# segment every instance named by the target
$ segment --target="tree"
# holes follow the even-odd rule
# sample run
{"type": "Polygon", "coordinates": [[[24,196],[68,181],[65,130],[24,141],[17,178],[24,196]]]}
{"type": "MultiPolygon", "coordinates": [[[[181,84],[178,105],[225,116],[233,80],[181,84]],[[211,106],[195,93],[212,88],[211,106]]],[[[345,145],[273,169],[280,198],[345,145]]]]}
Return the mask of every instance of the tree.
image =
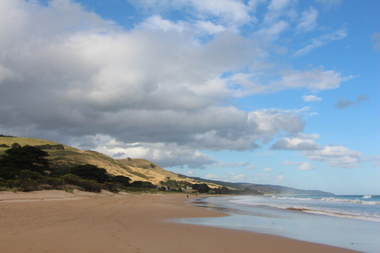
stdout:
{"type": "Polygon", "coordinates": [[[94,180],[98,182],[103,183],[107,181],[109,181],[109,175],[108,175],[106,170],[102,168],[100,168],[94,165],[88,164],[84,164],[86,165],[77,165],[73,167],[70,169],[70,173],[75,175],[78,176],[83,179],[94,180]]]}
{"type": "Polygon", "coordinates": [[[112,182],[121,184],[121,185],[125,186],[129,186],[130,184],[131,179],[128,177],[123,176],[119,175],[117,176],[116,176],[112,178],[112,182]]]}
{"type": "Polygon", "coordinates": [[[210,189],[210,188],[207,184],[203,183],[201,184],[193,184],[192,188],[196,190],[200,193],[207,193],[210,189]]]}
{"type": "Polygon", "coordinates": [[[140,188],[144,188],[148,189],[151,188],[155,188],[157,187],[150,182],[144,181],[135,181],[130,185],[133,187],[140,188]]]}
{"type": "Polygon", "coordinates": [[[4,154],[0,158],[0,177],[7,179],[14,179],[15,176],[19,174],[20,171],[24,170],[28,170],[42,174],[45,174],[45,170],[49,170],[49,161],[45,157],[50,156],[47,152],[35,147],[27,145],[23,147],[13,144],[11,149],[6,150],[4,154]]]}

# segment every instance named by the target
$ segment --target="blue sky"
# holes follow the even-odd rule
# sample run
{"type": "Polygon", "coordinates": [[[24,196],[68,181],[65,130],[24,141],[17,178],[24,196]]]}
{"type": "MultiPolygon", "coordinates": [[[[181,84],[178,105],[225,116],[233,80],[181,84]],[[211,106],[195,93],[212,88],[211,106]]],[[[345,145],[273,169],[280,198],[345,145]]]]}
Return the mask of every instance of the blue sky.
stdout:
{"type": "Polygon", "coordinates": [[[140,157],[148,159],[169,170],[186,175],[225,181],[283,185],[297,188],[325,190],[339,194],[380,194],[380,119],[379,115],[380,59],[380,2],[376,0],[155,0],[1,0],[0,6],[0,133],[25,137],[43,138],[84,149],[96,150],[115,158],[140,157]]]}

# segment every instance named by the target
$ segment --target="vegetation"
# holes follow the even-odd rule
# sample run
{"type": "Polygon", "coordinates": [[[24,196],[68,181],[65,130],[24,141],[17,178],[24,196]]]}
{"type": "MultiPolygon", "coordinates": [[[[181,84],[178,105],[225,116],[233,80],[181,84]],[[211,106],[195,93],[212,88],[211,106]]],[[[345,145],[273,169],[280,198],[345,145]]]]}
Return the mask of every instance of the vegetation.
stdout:
{"type": "Polygon", "coordinates": [[[156,192],[160,191],[171,192],[224,194],[263,194],[255,190],[246,188],[238,188],[231,185],[224,185],[220,182],[188,177],[184,175],[172,173],[147,160],[138,158],[114,159],[95,151],[83,151],[57,143],[40,139],[22,138],[0,135],[0,190],[27,191],[54,189],[61,189],[71,192],[75,189],[87,191],[99,192],[104,189],[113,192],[123,191],[140,192],[156,192]]]}
{"type": "Polygon", "coordinates": [[[136,181],[130,184],[131,178],[120,175],[116,176],[108,174],[106,170],[91,164],[82,164],[65,167],[52,167],[48,160],[49,154],[38,147],[32,146],[22,146],[17,143],[13,143],[11,148],[7,149],[4,154],[0,156],[0,189],[10,189],[24,191],[47,190],[51,189],[68,190],[76,189],[93,192],[99,192],[102,190],[107,190],[116,193],[121,189],[125,189],[129,187],[134,191],[139,188],[144,189],[154,189],[157,187],[150,182],[136,181]]]}
{"type": "Polygon", "coordinates": [[[49,169],[49,162],[45,157],[49,154],[38,148],[30,146],[26,146],[22,147],[18,144],[14,143],[11,148],[5,151],[5,154],[1,155],[0,160],[0,177],[7,179],[13,179],[17,175],[23,170],[28,170],[36,172],[40,174],[44,174],[45,170],[49,169]]]}

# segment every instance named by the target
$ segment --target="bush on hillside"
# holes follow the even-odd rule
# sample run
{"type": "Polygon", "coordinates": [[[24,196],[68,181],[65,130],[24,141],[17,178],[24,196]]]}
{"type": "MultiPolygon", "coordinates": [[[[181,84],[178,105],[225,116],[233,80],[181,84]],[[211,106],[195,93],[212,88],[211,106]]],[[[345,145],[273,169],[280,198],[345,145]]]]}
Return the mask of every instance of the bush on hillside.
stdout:
{"type": "Polygon", "coordinates": [[[88,164],[84,164],[86,165],[77,165],[73,167],[70,169],[70,173],[78,176],[82,178],[83,179],[93,180],[102,183],[109,181],[109,175],[108,175],[106,170],[102,168],[100,168],[94,165],[88,164]]]}
{"type": "Polygon", "coordinates": [[[131,179],[128,177],[123,176],[119,175],[114,177],[110,180],[113,182],[117,184],[119,184],[123,186],[129,186],[130,184],[131,179]]]}

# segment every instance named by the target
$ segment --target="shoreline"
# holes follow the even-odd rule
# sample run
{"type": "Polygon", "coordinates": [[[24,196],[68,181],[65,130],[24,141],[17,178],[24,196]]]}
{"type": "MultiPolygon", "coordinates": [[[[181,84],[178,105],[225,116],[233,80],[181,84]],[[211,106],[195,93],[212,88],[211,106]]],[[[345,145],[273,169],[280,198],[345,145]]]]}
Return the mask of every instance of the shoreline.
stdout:
{"type": "Polygon", "coordinates": [[[158,252],[175,253],[182,252],[203,252],[207,253],[220,252],[303,252],[356,252],[351,250],[290,239],[282,237],[243,231],[204,226],[183,224],[170,222],[170,219],[198,217],[222,217],[228,214],[194,206],[187,200],[199,198],[203,196],[189,196],[178,194],[118,194],[104,193],[96,194],[84,192],[69,193],[62,191],[42,191],[25,193],[0,192],[0,217],[2,225],[0,227],[0,252],[14,253],[23,252],[125,252],[143,253],[158,252]]]}

